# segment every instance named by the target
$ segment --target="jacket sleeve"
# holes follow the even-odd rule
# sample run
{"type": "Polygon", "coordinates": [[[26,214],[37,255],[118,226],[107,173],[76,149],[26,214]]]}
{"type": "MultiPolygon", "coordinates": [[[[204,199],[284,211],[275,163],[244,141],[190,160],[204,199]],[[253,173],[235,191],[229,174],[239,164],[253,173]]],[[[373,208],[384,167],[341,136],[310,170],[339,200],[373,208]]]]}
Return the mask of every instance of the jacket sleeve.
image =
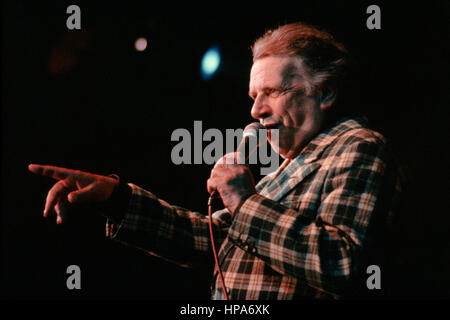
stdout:
{"type": "MultiPolygon", "coordinates": [[[[127,245],[139,248],[159,257],[185,267],[191,267],[211,262],[212,257],[209,230],[209,220],[207,216],[170,204],[158,198],[153,194],[133,184],[128,184],[131,188],[131,195],[125,213],[120,221],[114,221],[114,217],[109,217],[106,226],[106,236],[127,245]]],[[[231,222],[230,216],[226,211],[213,215],[213,230],[215,242],[217,249],[226,236],[231,222]]]]}
{"type": "Polygon", "coordinates": [[[258,194],[253,195],[244,202],[236,214],[230,229],[229,235],[232,241],[241,245],[264,261],[274,270],[280,273],[304,279],[310,286],[332,292],[338,292],[345,288],[355,272],[359,269],[360,256],[365,246],[365,236],[371,220],[379,201],[378,196],[385,176],[384,144],[375,141],[361,139],[348,144],[343,144],[334,157],[326,159],[328,164],[322,164],[322,168],[328,172],[323,185],[320,204],[314,219],[306,218],[301,211],[290,208],[258,194]]]}

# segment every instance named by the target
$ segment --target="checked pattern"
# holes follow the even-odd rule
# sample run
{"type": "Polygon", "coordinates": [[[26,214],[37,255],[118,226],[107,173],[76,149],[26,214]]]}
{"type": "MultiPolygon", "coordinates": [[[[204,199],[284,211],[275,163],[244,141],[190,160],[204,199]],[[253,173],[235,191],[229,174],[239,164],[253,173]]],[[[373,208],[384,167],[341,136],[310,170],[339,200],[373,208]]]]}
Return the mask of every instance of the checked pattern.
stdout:
{"type": "MultiPolygon", "coordinates": [[[[281,166],[279,171],[265,177],[256,185],[257,193],[243,202],[233,218],[226,209],[215,212],[213,216],[216,247],[220,247],[219,259],[230,298],[247,300],[268,299],[339,298],[351,293],[365,267],[365,262],[372,245],[376,240],[370,230],[378,228],[375,223],[385,223],[379,217],[392,215],[400,186],[386,140],[382,135],[365,127],[365,118],[345,118],[318,135],[307,145],[298,157],[281,166]]],[[[212,262],[207,216],[168,204],[151,193],[131,183],[132,196],[124,217],[118,224],[107,221],[107,237],[141,248],[163,258],[185,266],[192,266],[212,262]]],[[[212,299],[224,299],[216,271],[211,285],[212,299]]]]}

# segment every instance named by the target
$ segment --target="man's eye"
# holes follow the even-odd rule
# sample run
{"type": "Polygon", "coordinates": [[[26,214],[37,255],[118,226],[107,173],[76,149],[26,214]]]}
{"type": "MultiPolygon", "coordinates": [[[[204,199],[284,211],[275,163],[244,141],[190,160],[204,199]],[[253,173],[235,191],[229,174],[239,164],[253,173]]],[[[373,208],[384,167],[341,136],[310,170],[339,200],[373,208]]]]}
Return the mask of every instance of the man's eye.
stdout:
{"type": "Polygon", "coordinates": [[[282,94],[282,90],[280,89],[269,89],[267,92],[267,94],[268,96],[276,98],[277,97],[281,95],[282,94]]]}

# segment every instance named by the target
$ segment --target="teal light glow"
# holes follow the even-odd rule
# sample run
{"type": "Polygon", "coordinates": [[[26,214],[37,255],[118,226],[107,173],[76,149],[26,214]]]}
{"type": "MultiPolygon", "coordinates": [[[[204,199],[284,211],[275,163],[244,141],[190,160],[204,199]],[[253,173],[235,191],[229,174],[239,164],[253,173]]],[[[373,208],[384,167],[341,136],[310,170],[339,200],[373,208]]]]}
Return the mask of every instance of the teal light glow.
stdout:
{"type": "Polygon", "coordinates": [[[201,64],[201,70],[202,76],[204,79],[208,79],[212,77],[212,75],[216,72],[220,65],[221,60],[220,53],[217,47],[212,47],[207,50],[202,59],[201,64]]]}

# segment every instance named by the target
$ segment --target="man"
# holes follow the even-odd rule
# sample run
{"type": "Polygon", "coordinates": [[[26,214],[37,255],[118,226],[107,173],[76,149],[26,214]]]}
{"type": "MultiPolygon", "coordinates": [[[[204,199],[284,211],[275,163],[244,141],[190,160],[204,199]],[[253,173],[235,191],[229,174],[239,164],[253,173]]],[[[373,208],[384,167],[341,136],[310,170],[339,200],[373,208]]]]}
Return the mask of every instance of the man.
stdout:
{"type": "MultiPolygon", "coordinates": [[[[226,163],[232,155],[228,154],[213,168],[207,187],[209,192],[218,191],[226,208],[214,213],[212,220],[216,246],[220,246],[218,261],[223,273],[225,288],[223,288],[216,270],[212,287],[212,299],[224,299],[227,295],[232,299],[294,299],[307,297],[326,298],[354,297],[364,293],[366,283],[363,277],[369,262],[382,263],[373,260],[382,241],[378,236],[386,230],[388,220],[392,215],[398,185],[393,164],[386,141],[382,135],[365,127],[364,119],[343,117],[345,110],[341,100],[350,63],[349,55],[343,46],[326,32],[302,23],[293,23],[269,31],[254,43],[249,95],[255,101],[250,114],[269,130],[269,140],[273,147],[285,160],[277,171],[265,177],[255,186],[251,172],[246,166],[226,163]],[[279,141],[271,139],[270,131],[278,129],[279,141]]],[[[30,165],[30,171],[59,180],[48,193],[44,213],[44,217],[56,211],[57,223],[62,223],[61,203],[67,199],[71,203],[98,203],[108,218],[106,236],[141,248],[182,265],[193,265],[210,262],[212,258],[207,216],[169,204],[137,186],[121,182],[115,177],[106,177],[57,167],[30,165]]]]}

